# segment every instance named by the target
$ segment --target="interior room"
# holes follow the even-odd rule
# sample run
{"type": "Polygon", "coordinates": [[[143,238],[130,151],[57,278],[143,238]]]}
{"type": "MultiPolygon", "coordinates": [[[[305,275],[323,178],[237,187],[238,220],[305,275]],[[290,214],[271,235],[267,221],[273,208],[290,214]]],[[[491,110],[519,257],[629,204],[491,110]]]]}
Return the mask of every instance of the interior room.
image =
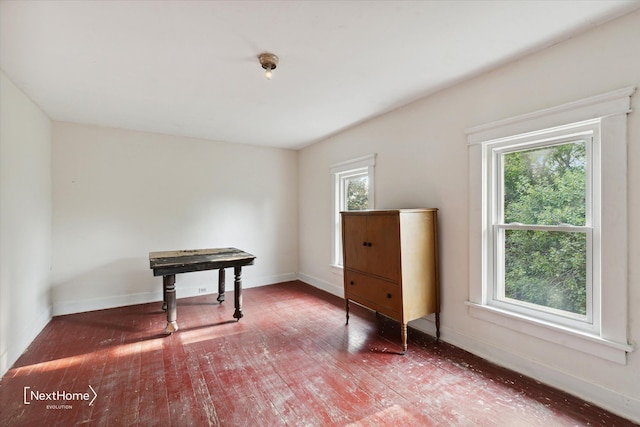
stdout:
{"type": "MultiPolygon", "coordinates": [[[[640,217],[640,1],[151,1],[86,2],[0,0],[0,375],[0,418],[15,426],[46,420],[48,425],[378,425],[399,422],[408,425],[633,425],[640,420],[640,227],[634,219],[640,217]],[[354,176],[367,178],[365,210],[392,212],[437,209],[429,272],[437,273],[436,308],[400,321],[346,296],[348,263],[339,211],[350,210],[340,186],[354,176]],[[584,150],[572,166],[584,171],[580,225],[561,218],[541,225],[505,217],[508,188],[502,168],[511,154],[564,145],[584,150]],[[527,233],[585,236],[579,259],[583,300],[574,311],[509,295],[509,253],[500,242],[527,233]],[[150,269],[150,253],[236,247],[254,257],[247,265],[227,264],[224,303],[219,301],[219,265],[176,271],[174,288],[166,282],[172,274],[150,269]],[[131,379],[134,371],[142,383],[129,389],[131,379]],[[176,317],[179,330],[165,330],[176,317]],[[345,300],[350,312],[345,326],[345,300]]],[[[398,250],[408,252],[417,232],[411,231],[398,250]]],[[[536,265],[538,253],[522,262],[536,265]]]]}

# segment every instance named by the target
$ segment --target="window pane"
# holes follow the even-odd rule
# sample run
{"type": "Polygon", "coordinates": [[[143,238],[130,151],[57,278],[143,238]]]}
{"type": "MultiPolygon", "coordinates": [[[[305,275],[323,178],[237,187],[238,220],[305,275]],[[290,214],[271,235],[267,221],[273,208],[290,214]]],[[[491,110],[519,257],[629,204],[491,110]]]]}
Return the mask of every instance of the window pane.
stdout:
{"type": "Polygon", "coordinates": [[[512,152],[503,154],[504,192],[504,222],[541,225],[569,224],[579,226],[586,226],[586,147],[583,141],[541,148],[512,152]]]}
{"type": "Polygon", "coordinates": [[[368,176],[360,176],[356,177],[346,178],[346,210],[363,210],[368,209],[368,176]]]}
{"type": "Polygon", "coordinates": [[[549,231],[515,230],[505,230],[504,248],[505,260],[505,272],[504,297],[511,299],[582,315],[587,314],[586,297],[587,284],[586,269],[586,234],[549,231]]]}

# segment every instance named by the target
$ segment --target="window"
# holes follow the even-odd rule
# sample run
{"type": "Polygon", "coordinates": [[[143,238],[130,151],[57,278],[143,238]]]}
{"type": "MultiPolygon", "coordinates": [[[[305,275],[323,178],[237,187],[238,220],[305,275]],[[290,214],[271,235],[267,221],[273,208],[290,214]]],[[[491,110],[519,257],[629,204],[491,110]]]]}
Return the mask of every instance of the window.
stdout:
{"type": "Polygon", "coordinates": [[[470,267],[468,308],[471,316],[545,340],[622,364],[626,363],[626,353],[634,350],[627,337],[627,197],[626,120],[634,87],[620,90],[552,108],[468,129],[470,204],[469,245],[470,267]]]}
{"type": "Polygon", "coordinates": [[[333,184],[333,234],[332,257],[332,266],[342,267],[341,219],[340,216],[340,211],[374,209],[374,185],[373,174],[375,163],[375,154],[373,154],[352,160],[333,165],[331,168],[331,173],[333,184]]]}
{"type": "Polygon", "coordinates": [[[486,145],[488,178],[487,193],[490,236],[486,239],[487,251],[492,259],[493,268],[487,281],[490,285],[487,304],[590,332],[599,332],[597,311],[600,291],[599,272],[599,220],[595,213],[601,204],[598,189],[591,184],[594,179],[598,181],[599,125],[598,121],[545,130],[529,137],[517,137],[486,145]]]}

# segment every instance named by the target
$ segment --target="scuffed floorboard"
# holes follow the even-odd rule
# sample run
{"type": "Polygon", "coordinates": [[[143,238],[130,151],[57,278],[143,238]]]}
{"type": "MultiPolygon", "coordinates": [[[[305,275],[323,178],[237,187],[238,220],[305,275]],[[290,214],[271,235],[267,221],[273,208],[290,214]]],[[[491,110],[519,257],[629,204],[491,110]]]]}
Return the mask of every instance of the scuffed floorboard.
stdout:
{"type": "Polygon", "coordinates": [[[409,350],[404,357],[396,354],[400,349],[399,324],[352,304],[350,324],[345,326],[344,301],[298,281],[244,290],[244,318],[234,322],[232,296],[219,305],[215,294],[178,300],[179,331],[169,336],[162,334],[166,318],[160,302],[58,317],[52,320],[0,382],[0,426],[134,426],[446,426],[630,426],[634,424],[576,398],[499,367],[445,343],[438,343],[412,329],[409,333],[409,350]],[[92,393],[90,387],[98,394],[92,404],[85,400],[39,400],[31,397],[31,391],[92,393]]]}

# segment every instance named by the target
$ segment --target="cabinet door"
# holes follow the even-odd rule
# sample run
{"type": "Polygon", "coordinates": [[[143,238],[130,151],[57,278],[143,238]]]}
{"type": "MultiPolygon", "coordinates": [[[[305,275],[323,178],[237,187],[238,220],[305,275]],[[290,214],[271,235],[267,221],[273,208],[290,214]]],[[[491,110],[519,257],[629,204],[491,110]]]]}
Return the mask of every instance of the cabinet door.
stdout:
{"type": "Polygon", "coordinates": [[[361,271],[367,271],[367,264],[368,247],[366,246],[367,238],[366,231],[367,217],[360,215],[350,215],[346,214],[342,216],[343,226],[343,242],[344,266],[361,271]]]}
{"type": "Polygon", "coordinates": [[[372,274],[394,281],[399,281],[400,277],[400,231],[399,216],[394,214],[387,215],[371,215],[367,217],[367,242],[372,245],[367,247],[368,267],[368,271],[372,274]]]}

